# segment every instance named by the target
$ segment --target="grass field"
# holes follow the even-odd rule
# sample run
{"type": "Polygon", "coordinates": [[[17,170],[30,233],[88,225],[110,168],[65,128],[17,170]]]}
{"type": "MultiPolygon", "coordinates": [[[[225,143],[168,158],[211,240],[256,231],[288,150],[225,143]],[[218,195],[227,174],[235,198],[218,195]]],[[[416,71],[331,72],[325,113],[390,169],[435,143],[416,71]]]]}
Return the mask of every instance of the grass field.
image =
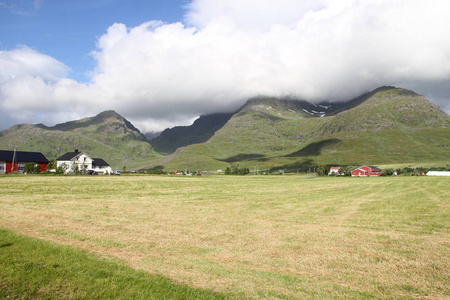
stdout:
{"type": "MultiPolygon", "coordinates": [[[[182,296],[187,286],[195,289],[198,299],[214,297],[288,299],[345,298],[450,299],[450,179],[437,177],[323,178],[307,179],[295,176],[214,176],[208,177],[96,176],[86,177],[0,176],[0,227],[7,229],[0,234],[11,235],[10,240],[18,239],[10,231],[46,241],[46,245],[60,244],[66,252],[74,248],[90,252],[85,258],[94,271],[106,263],[117,263],[119,268],[130,267],[137,274],[155,274],[181,285],[182,296]]],[[[16,289],[17,296],[23,277],[0,271],[0,290],[16,289]]],[[[0,239],[0,261],[11,258],[15,243],[0,239]]],[[[135,285],[136,298],[148,298],[148,294],[138,292],[146,285],[135,285]]],[[[32,259],[51,263],[43,250],[41,259],[36,252],[32,259]]],[[[101,275],[107,278],[115,267],[111,267],[101,275]]],[[[69,289],[76,289],[76,282],[69,285],[69,289]]],[[[32,244],[35,240],[25,240],[24,244],[32,244]]],[[[167,298],[182,298],[168,294],[167,298]]],[[[74,295],[82,299],[85,294],[74,295]]],[[[55,264],[63,264],[60,258],[55,264]]]]}

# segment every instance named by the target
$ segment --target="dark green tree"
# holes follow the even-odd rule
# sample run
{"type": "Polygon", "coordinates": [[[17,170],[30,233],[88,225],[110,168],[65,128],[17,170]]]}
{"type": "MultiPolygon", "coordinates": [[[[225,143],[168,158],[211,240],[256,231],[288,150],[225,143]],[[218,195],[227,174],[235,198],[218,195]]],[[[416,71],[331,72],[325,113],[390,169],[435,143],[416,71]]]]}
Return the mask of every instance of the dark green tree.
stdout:
{"type": "Polygon", "coordinates": [[[35,173],[40,173],[41,172],[41,168],[39,164],[35,164],[35,168],[34,169],[35,173]]]}
{"type": "Polygon", "coordinates": [[[239,168],[239,164],[233,165],[235,164],[230,164],[230,167],[227,167],[225,171],[225,175],[245,175],[250,173],[248,172],[250,172],[248,168],[239,168]]]}
{"type": "Polygon", "coordinates": [[[395,170],[393,169],[384,169],[381,174],[381,176],[391,176],[393,175],[395,170]]]}
{"type": "Polygon", "coordinates": [[[319,177],[320,176],[326,176],[328,173],[328,168],[324,165],[320,165],[322,166],[317,167],[316,171],[319,177]]]}
{"type": "Polygon", "coordinates": [[[32,174],[36,173],[35,171],[35,167],[36,163],[32,162],[29,162],[25,164],[24,168],[24,172],[28,174],[32,174]]]}
{"type": "Polygon", "coordinates": [[[41,168],[39,164],[33,162],[29,162],[25,164],[24,168],[24,172],[28,174],[36,174],[40,172],[41,172],[41,168]]]}
{"type": "Polygon", "coordinates": [[[51,160],[48,164],[46,168],[46,171],[52,170],[56,170],[57,166],[57,164],[56,160],[51,160]]]}
{"type": "Polygon", "coordinates": [[[230,167],[227,167],[225,171],[225,175],[231,175],[232,173],[230,172],[232,172],[230,167]]]}

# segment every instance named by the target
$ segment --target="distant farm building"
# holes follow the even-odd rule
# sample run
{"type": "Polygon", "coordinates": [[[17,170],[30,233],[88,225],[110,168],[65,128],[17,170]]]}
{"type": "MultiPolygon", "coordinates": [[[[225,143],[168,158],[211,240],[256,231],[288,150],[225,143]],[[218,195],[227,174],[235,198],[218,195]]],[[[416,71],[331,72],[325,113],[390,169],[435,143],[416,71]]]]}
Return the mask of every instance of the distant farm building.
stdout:
{"type": "Polygon", "coordinates": [[[381,176],[382,171],[378,168],[374,166],[362,166],[352,171],[351,174],[352,177],[364,177],[381,176]]]}
{"type": "Polygon", "coordinates": [[[450,171],[430,171],[425,174],[428,176],[450,176],[450,171]]]}
{"type": "Polygon", "coordinates": [[[43,154],[39,152],[15,151],[10,151],[0,150],[0,174],[11,173],[13,172],[24,173],[25,164],[30,163],[34,163],[40,167],[40,172],[44,172],[49,162],[47,158],[43,154]]]}
{"type": "Polygon", "coordinates": [[[339,173],[340,167],[332,167],[331,166],[330,171],[328,175],[340,175],[340,171],[339,173]]]}
{"type": "Polygon", "coordinates": [[[57,163],[57,168],[63,168],[65,174],[76,172],[90,172],[94,171],[101,174],[111,174],[112,170],[107,162],[100,158],[92,158],[84,152],[79,152],[77,149],[73,152],[69,152],[56,159],[57,163]]]}

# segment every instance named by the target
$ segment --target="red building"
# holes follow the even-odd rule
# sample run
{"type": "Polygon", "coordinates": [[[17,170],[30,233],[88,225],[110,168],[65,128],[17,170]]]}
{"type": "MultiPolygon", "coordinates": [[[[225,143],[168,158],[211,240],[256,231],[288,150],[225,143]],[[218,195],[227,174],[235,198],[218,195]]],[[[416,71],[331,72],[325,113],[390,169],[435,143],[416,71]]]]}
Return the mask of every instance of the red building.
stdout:
{"type": "Polygon", "coordinates": [[[14,151],[0,150],[0,174],[15,172],[22,173],[24,172],[24,167],[26,163],[34,163],[40,166],[41,172],[45,171],[46,168],[49,162],[47,158],[43,154],[38,152],[14,151]]]}
{"type": "Polygon", "coordinates": [[[374,166],[363,166],[359,168],[352,171],[351,174],[352,177],[361,177],[380,176],[382,171],[382,170],[374,166]]]}

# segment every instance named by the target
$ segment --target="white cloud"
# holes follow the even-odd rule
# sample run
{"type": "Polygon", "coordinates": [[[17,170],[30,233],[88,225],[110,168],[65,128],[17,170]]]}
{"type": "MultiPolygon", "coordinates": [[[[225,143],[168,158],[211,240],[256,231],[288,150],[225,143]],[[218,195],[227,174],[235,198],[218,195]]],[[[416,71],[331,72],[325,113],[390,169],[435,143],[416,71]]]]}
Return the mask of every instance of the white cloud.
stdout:
{"type": "Polygon", "coordinates": [[[130,29],[123,24],[114,24],[99,38],[93,56],[98,61],[89,84],[81,84],[65,78],[68,68],[54,59],[27,48],[0,52],[1,83],[0,106],[11,113],[21,111],[28,117],[38,110],[41,118],[27,119],[51,124],[69,116],[90,116],[107,109],[114,109],[136,124],[142,131],[158,130],[177,125],[185,125],[201,114],[237,109],[248,98],[256,95],[291,96],[315,101],[348,99],[382,85],[395,85],[413,89],[430,97],[449,112],[450,60],[450,22],[446,14],[450,9],[450,2],[432,0],[425,2],[417,0],[331,0],[315,1],[273,0],[249,1],[227,0],[193,0],[189,6],[185,25],[181,23],[165,24],[159,21],[151,21],[130,29]]]}
{"type": "Polygon", "coordinates": [[[247,30],[264,31],[269,30],[272,25],[294,25],[306,12],[319,10],[325,7],[326,0],[281,0],[277,1],[269,0],[249,0],[245,1],[239,0],[221,0],[217,1],[205,0],[194,0],[187,6],[189,10],[185,17],[188,24],[200,28],[204,28],[217,21],[226,20],[234,23],[238,28],[247,30]]]}
{"type": "MultiPolygon", "coordinates": [[[[12,122],[47,122],[50,114],[50,122],[62,119],[58,117],[59,111],[63,108],[59,103],[65,100],[55,97],[55,83],[59,81],[69,81],[69,79],[64,79],[70,69],[62,63],[51,57],[24,46],[11,51],[0,51],[0,109],[5,113],[0,122],[0,128],[4,128],[12,125],[12,122]]],[[[68,101],[66,105],[72,105],[68,101]]]]}
{"type": "Polygon", "coordinates": [[[12,14],[23,16],[29,16],[36,12],[36,11],[40,9],[43,3],[43,0],[6,0],[8,1],[4,1],[0,2],[0,9],[5,9],[9,10],[12,14]]]}
{"type": "Polygon", "coordinates": [[[8,81],[25,76],[38,76],[48,81],[54,81],[67,75],[69,68],[62,63],[51,57],[40,53],[26,46],[22,46],[12,51],[0,51],[0,85],[8,81]]]}

